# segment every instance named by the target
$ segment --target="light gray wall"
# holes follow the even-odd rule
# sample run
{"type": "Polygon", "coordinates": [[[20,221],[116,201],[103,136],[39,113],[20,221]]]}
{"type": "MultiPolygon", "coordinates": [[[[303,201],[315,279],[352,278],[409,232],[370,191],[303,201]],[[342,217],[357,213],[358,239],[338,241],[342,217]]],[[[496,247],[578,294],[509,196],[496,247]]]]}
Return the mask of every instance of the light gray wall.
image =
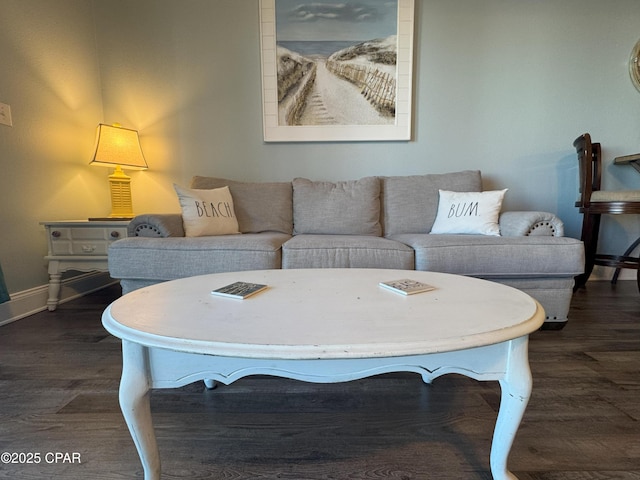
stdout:
{"type": "Polygon", "coordinates": [[[0,259],[10,293],[20,292],[46,283],[48,278],[44,256],[47,252],[44,231],[39,222],[45,220],[73,219],[104,214],[103,205],[109,201],[106,169],[88,167],[95,138],[95,130],[103,115],[92,3],[85,0],[0,0],[0,101],[11,106],[14,127],[0,126],[0,190],[2,197],[0,212],[0,259]]]}
{"type": "MultiPolygon", "coordinates": [[[[88,168],[97,122],[116,123],[139,130],[150,170],[131,173],[136,212],[179,211],[171,183],[187,184],[192,175],[215,175],[247,180],[287,180],[299,175],[315,179],[353,179],[369,175],[398,175],[480,168],[487,188],[509,188],[505,208],[545,210],[560,214],[571,236],[579,236],[580,217],[573,206],[577,193],[577,168],[572,141],[586,131],[603,144],[605,164],[604,183],[606,188],[640,188],[640,175],[629,167],[611,166],[614,156],[640,152],[640,95],[628,80],[628,56],[639,36],[640,4],[637,0],[416,0],[414,134],[412,142],[264,144],[262,134],[258,0],[0,0],[0,102],[12,104],[14,128],[0,126],[1,185],[3,194],[0,258],[11,293],[46,283],[45,242],[39,221],[106,215],[109,211],[107,169],[88,168]]],[[[602,247],[621,251],[640,231],[638,219],[628,218],[605,223],[602,247]]]]}

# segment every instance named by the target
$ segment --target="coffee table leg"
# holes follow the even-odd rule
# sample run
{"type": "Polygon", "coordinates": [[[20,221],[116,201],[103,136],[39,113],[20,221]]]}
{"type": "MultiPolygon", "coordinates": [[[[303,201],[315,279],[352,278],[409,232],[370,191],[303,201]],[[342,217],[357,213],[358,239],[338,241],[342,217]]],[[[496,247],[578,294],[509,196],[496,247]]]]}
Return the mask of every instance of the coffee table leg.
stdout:
{"type": "Polygon", "coordinates": [[[493,438],[490,459],[491,469],[494,480],[517,480],[516,476],[508,470],[507,465],[508,456],[525,410],[528,403],[532,388],[532,379],[528,361],[528,335],[508,342],[509,348],[507,368],[504,378],[500,380],[501,390],[501,402],[493,438]]]}
{"type": "Polygon", "coordinates": [[[148,365],[146,348],[138,344],[123,340],[122,344],[123,354],[123,370],[120,384],[119,399],[122,412],[139,455],[144,471],[144,480],[160,480],[160,459],[152,423],[150,407],[150,385],[148,375],[148,365]]]}

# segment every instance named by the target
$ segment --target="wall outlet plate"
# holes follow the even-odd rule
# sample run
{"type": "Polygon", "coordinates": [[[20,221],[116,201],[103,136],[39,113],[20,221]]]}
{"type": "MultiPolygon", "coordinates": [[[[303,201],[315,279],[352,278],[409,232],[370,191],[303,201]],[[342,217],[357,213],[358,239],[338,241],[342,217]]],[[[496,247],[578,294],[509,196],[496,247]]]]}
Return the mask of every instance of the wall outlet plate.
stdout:
{"type": "Polygon", "coordinates": [[[2,103],[0,103],[0,124],[3,124],[11,127],[12,125],[12,121],[10,105],[2,103]]]}

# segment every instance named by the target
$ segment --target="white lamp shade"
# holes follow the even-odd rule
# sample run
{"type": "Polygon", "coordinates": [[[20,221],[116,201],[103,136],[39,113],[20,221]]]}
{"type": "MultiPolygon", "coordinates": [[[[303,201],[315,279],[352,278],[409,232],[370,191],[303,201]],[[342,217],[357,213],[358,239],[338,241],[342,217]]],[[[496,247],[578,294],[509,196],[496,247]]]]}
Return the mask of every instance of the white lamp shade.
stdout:
{"type": "Polygon", "coordinates": [[[103,124],[99,124],[97,129],[95,153],[91,165],[110,167],[121,166],[128,169],[139,170],[147,169],[148,167],[139,143],[138,132],[135,130],[103,124]]]}

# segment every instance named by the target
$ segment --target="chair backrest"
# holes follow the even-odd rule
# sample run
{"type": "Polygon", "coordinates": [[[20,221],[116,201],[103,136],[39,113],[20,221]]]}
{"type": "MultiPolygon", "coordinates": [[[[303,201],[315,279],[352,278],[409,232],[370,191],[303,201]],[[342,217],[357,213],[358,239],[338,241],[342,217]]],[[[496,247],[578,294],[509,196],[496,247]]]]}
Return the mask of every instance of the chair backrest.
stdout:
{"type": "Polygon", "coordinates": [[[586,133],[576,139],[573,144],[576,149],[579,163],[579,170],[580,180],[579,186],[581,197],[575,204],[582,209],[590,207],[591,192],[600,190],[601,184],[601,147],[600,143],[592,143],[590,135],[586,133]]]}

